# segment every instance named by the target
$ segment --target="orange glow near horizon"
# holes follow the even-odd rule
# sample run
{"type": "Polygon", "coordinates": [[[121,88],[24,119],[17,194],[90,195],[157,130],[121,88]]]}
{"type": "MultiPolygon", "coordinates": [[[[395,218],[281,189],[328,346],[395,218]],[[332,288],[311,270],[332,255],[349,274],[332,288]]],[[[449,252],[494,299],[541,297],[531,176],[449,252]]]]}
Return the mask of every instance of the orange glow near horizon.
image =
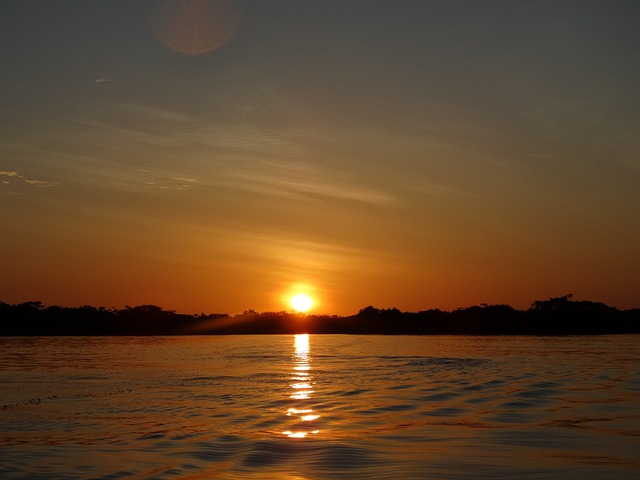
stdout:
{"type": "Polygon", "coordinates": [[[152,305],[184,315],[288,312],[294,331],[304,331],[316,317],[351,317],[367,306],[415,313],[434,309],[448,311],[486,303],[527,310],[532,302],[574,293],[575,299],[599,302],[620,309],[640,308],[640,169],[636,114],[640,101],[634,79],[640,75],[636,53],[638,2],[566,2],[566,15],[559,16],[554,2],[509,2],[509,21],[523,28],[505,28],[500,1],[488,8],[477,2],[391,2],[377,2],[375,8],[354,8],[354,2],[269,2],[234,0],[157,0],[145,2],[103,2],[103,8],[88,8],[88,2],[65,2],[61,8],[35,8],[31,2],[11,2],[10,14],[4,15],[2,53],[12,59],[2,77],[2,109],[8,114],[0,132],[1,303],[39,301],[47,306],[113,308],[152,305]]]}
{"type": "Polygon", "coordinates": [[[289,286],[281,290],[278,295],[279,301],[287,305],[288,309],[292,309],[294,312],[301,313],[307,313],[311,311],[316,311],[317,309],[323,302],[320,301],[321,293],[318,287],[308,282],[289,283],[289,286]]]}

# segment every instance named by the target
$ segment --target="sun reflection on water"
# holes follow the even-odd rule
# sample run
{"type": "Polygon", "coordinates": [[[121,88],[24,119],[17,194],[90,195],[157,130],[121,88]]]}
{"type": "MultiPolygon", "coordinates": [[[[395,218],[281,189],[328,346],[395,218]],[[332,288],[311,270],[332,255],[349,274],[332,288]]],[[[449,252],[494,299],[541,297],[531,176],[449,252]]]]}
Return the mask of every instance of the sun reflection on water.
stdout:
{"type": "Polygon", "coordinates": [[[294,407],[289,408],[285,414],[289,417],[295,417],[295,420],[290,429],[283,431],[282,434],[292,438],[304,438],[310,434],[314,435],[320,432],[315,426],[313,422],[321,416],[315,413],[308,403],[314,391],[313,387],[315,383],[310,373],[311,369],[310,347],[308,334],[299,334],[294,336],[293,370],[290,376],[292,391],[290,395],[290,399],[296,402],[294,407]]]}

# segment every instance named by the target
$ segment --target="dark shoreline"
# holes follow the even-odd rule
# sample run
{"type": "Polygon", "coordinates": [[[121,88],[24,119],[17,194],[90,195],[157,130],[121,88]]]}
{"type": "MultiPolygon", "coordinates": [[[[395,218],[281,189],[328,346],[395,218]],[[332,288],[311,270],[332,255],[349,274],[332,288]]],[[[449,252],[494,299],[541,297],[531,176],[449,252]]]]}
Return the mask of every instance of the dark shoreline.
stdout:
{"type": "Polygon", "coordinates": [[[240,315],[212,314],[187,315],[165,310],[155,305],[144,305],[120,310],[89,306],[75,307],[45,306],[40,302],[30,302],[14,305],[0,302],[0,336],[59,336],[194,335],[277,334],[309,333],[314,334],[433,335],[587,335],[640,333],[640,308],[621,310],[599,302],[573,301],[571,294],[542,301],[534,301],[528,310],[519,310],[507,305],[479,305],[448,311],[434,309],[417,312],[402,312],[397,309],[379,309],[369,306],[350,316],[297,314],[286,312],[263,312],[247,311],[240,315]]]}

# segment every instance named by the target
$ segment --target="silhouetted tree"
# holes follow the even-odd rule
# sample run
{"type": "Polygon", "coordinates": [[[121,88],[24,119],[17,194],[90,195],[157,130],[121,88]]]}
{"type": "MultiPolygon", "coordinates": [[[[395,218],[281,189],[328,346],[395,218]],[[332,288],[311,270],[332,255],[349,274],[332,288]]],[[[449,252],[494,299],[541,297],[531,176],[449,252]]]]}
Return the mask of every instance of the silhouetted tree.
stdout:
{"type": "Polygon", "coordinates": [[[127,306],[121,310],[86,305],[73,308],[54,306],[47,307],[37,300],[14,305],[0,302],[0,335],[167,335],[200,334],[344,333],[353,334],[412,334],[416,335],[437,334],[497,335],[510,334],[533,335],[628,333],[640,333],[640,309],[620,311],[601,302],[575,301],[569,295],[534,301],[526,312],[517,310],[508,305],[493,305],[483,304],[457,309],[451,312],[433,309],[413,313],[400,311],[396,308],[380,309],[370,306],[360,309],[356,315],[345,317],[334,315],[309,315],[289,313],[284,311],[259,313],[248,309],[242,314],[231,317],[225,314],[213,314],[185,315],[153,305],[127,306]]]}

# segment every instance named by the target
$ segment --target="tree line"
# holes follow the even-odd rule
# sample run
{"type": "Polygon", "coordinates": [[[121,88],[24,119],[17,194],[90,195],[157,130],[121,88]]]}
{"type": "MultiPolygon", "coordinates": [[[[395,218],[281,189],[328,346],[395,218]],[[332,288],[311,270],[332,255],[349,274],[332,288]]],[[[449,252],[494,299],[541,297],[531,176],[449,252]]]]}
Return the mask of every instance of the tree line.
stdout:
{"type": "Polygon", "coordinates": [[[144,305],[120,309],[88,306],[74,307],[47,306],[37,301],[12,305],[0,301],[0,336],[114,335],[180,335],[209,334],[285,334],[298,333],[331,334],[437,335],[446,334],[475,335],[574,335],[640,333],[640,308],[620,310],[600,302],[575,301],[570,294],[541,301],[534,301],[527,310],[519,310],[507,305],[491,305],[483,304],[447,311],[433,309],[416,312],[402,312],[396,308],[384,309],[367,306],[352,316],[322,315],[307,315],[283,311],[259,313],[251,310],[233,316],[225,314],[181,314],[153,305],[144,305]]]}

